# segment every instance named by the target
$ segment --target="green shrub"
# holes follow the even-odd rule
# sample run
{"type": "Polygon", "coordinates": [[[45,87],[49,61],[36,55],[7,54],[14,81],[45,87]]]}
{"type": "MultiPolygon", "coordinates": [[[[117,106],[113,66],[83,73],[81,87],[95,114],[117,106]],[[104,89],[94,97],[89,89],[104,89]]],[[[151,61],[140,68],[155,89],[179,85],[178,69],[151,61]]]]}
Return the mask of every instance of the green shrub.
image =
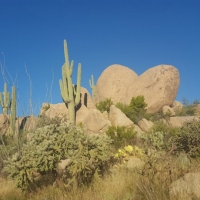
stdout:
{"type": "Polygon", "coordinates": [[[57,164],[60,160],[69,159],[69,162],[65,169],[65,172],[61,178],[66,185],[69,186],[78,183],[78,185],[88,183],[92,180],[94,173],[101,169],[106,164],[110,157],[109,152],[109,147],[112,142],[110,138],[105,135],[88,135],[82,128],[63,123],[65,124],[57,125],[53,124],[37,129],[31,134],[30,133],[28,143],[23,145],[22,149],[20,154],[16,154],[6,162],[6,166],[4,169],[16,182],[18,187],[25,190],[34,186],[35,179],[34,174],[37,173],[41,175],[56,177],[51,175],[56,173],[57,164]]]}
{"type": "Polygon", "coordinates": [[[193,103],[189,103],[189,101],[184,98],[183,99],[183,107],[180,111],[175,114],[178,116],[191,116],[195,115],[195,109],[198,103],[198,100],[194,100],[194,101],[193,103]]]}
{"type": "Polygon", "coordinates": [[[45,115],[40,115],[38,118],[36,127],[39,128],[49,125],[53,124],[58,125],[59,125],[63,122],[67,122],[67,120],[66,116],[61,116],[63,117],[56,116],[53,118],[51,118],[45,115]]]}
{"type": "Polygon", "coordinates": [[[160,131],[166,133],[166,136],[171,137],[175,136],[178,132],[179,130],[180,129],[176,127],[172,127],[167,124],[164,122],[160,120],[161,121],[158,121],[154,122],[154,124],[152,128],[151,127],[152,132],[156,132],[160,131]]]}
{"type": "Polygon", "coordinates": [[[160,150],[164,149],[164,145],[165,145],[164,139],[166,134],[165,133],[161,131],[155,131],[157,132],[150,131],[152,132],[149,132],[142,134],[141,138],[144,140],[145,147],[148,149],[160,150]]]}
{"type": "Polygon", "coordinates": [[[129,105],[125,105],[121,103],[117,103],[116,106],[117,107],[130,119],[135,123],[137,124],[142,118],[148,118],[146,111],[147,104],[145,102],[144,96],[140,95],[141,96],[134,97],[132,98],[130,103],[129,105]]]}
{"type": "Polygon", "coordinates": [[[176,147],[175,151],[179,153],[182,152],[186,153],[193,157],[199,157],[200,155],[200,121],[195,121],[195,120],[191,122],[186,122],[180,129],[176,136],[174,138],[174,142],[176,146],[176,147]]]}
{"type": "Polygon", "coordinates": [[[113,141],[113,143],[114,147],[118,149],[118,148],[123,147],[130,144],[133,144],[134,142],[135,137],[137,133],[134,129],[134,127],[126,127],[122,126],[114,127],[116,126],[113,126],[109,127],[106,133],[113,141]]]}
{"type": "Polygon", "coordinates": [[[107,99],[96,104],[96,108],[102,112],[103,113],[105,111],[109,112],[110,110],[110,106],[114,104],[113,103],[111,99],[109,98],[105,98],[107,99]]]}

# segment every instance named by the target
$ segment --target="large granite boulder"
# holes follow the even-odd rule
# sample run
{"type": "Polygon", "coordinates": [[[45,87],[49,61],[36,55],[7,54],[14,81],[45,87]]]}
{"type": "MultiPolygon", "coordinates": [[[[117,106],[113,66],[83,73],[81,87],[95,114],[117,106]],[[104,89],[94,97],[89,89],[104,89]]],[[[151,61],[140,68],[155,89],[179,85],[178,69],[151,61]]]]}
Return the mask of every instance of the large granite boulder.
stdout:
{"type": "Polygon", "coordinates": [[[37,128],[38,118],[37,116],[25,116],[27,117],[20,118],[17,120],[16,121],[17,126],[20,130],[21,129],[29,131],[33,130],[37,128]]]}
{"type": "Polygon", "coordinates": [[[196,120],[199,121],[200,119],[198,116],[173,116],[175,117],[170,117],[169,124],[171,127],[182,127],[184,123],[194,121],[192,120],[196,120]]]}
{"type": "Polygon", "coordinates": [[[121,110],[114,105],[111,105],[110,108],[109,116],[109,120],[111,121],[112,126],[116,126],[114,127],[121,126],[125,126],[127,127],[134,126],[134,124],[121,110]]]}
{"type": "Polygon", "coordinates": [[[127,91],[126,96],[126,103],[130,102],[132,97],[134,96],[135,97],[139,95],[143,95],[145,97],[145,101],[148,105],[147,108],[147,112],[152,113],[159,111],[162,107],[167,105],[171,106],[177,94],[179,85],[180,83],[180,79],[178,70],[174,67],[170,65],[158,65],[145,71],[136,81],[132,79],[132,82],[130,82],[129,86],[126,91],[127,91]]]}
{"type": "Polygon", "coordinates": [[[132,70],[127,67],[120,65],[111,65],[103,71],[97,82],[96,87],[96,91],[94,101],[96,104],[110,97],[114,104],[115,103],[120,102],[125,104],[129,104],[132,98],[141,95],[145,96],[145,101],[148,105],[147,108],[147,112],[154,113],[158,111],[164,107],[162,106],[171,106],[177,94],[179,85],[180,83],[180,79],[178,70],[174,67],[170,65],[160,65],[153,67],[149,69],[139,76],[132,70]]]}
{"type": "Polygon", "coordinates": [[[89,109],[87,113],[88,113],[83,120],[83,124],[87,129],[87,130],[96,133],[94,132],[99,133],[100,131],[104,132],[107,131],[108,127],[111,126],[111,122],[107,119],[104,117],[103,112],[102,114],[99,110],[95,109],[89,109]]]}
{"type": "Polygon", "coordinates": [[[138,76],[134,71],[127,67],[121,65],[115,64],[106,68],[102,73],[97,81],[96,86],[96,90],[94,100],[95,103],[97,103],[106,99],[106,98],[110,98],[114,102],[112,103],[123,102],[126,98],[126,91],[130,83],[134,81],[138,78],[138,76]]]}
{"type": "MultiPolygon", "coordinates": [[[[46,114],[45,115],[50,118],[61,117],[66,116],[64,117],[68,118],[68,111],[67,107],[65,103],[51,104],[47,103],[43,103],[41,108],[40,111],[40,115],[46,114]]],[[[77,110],[80,110],[81,107],[85,107],[89,109],[94,109],[95,107],[95,106],[89,93],[87,89],[82,87],[81,88],[81,99],[80,103],[77,108],[77,110]]]]}

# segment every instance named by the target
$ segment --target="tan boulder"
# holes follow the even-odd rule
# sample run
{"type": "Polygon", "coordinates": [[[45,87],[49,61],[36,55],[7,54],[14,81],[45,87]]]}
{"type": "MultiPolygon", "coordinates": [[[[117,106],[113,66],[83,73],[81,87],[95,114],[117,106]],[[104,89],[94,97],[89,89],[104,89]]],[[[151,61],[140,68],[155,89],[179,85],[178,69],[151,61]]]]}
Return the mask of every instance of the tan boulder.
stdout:
{"type": "Polygon", "coordinates": [[[138,77],[138,76],[134,71],[127,67],[121,65],[115,64],[108,67],[103,71],[96,84],[96,90],[94,100],[95,104],[106,99],[107,98],[111,98],[114,104],[115,103],[120,102],[124,102],[126,98],[126,92],[127,88],[131,82],[135,81],[138,77]]]}
{"type": "Polygon", "coordinates": [[[171,106],[171,107],[174,111],[176,113],[180,113],[183,107],[183,104],[182,103],[178,101],[174,101],[171,106]]]}
{"type": "Polygon", "coordinates": [[[51,104],[47,103],[43,103],[41,108],[40,111],[40,115],[46,114],[44,115],[50,118],[60,117],[66,116],[68,119],[68,110],[65,104],[66,103],[51,104]]]}
{"type": "Polygon", "coordinates": [[[21,122],[19,128],[20,129],[26,130],[29,131],[36,129],[38,120],[38,117],[34,116],[26,116],[28,117],[24,117],[18,120],[18,123],[21,122]]]}
{"type": "Polygon", "coordinates": [[[136,137],[138,138],[142,137],[141,136],[144,132],[138,125],[134,124],[134,129],[137,133],[136,137]]]}
{"type": "MultiPolygon", "coordinates": [[[[49,103],[43,103],[41,108],[40,111],[40,115],[45,114],[47,117],[52,118],[58,117],[62,117],[66,116],[67,120],[68,118],[68,112],[67,105],[64,103],[51,104],[49,103]]],[[[82,106],[88,108],[88,109],[92,109],[96,108],[89,93],[87,89],[83,87],[81,87],[81,99],[80,103],[77,107],[77,111],[80,110],[80,109],[82,106]]]]}
{"type": "Polygon", "coordinates": [[[142,131],[148,132],[153,126],[154,125],[153,122],[150,121],[144,118],[138,122],[138,126],[140,127],[142,131]]]}
{"type": "Polygon", "coordinates": [[[101,114],[103,114],[104,118],[109,120],[109,115],[107,111],[105,111],[101,114]]]}
{"type": "Polygon", "coordinates": [[[183,176],[185,177],[182,177],[175,181],[170,185],[169,192],[170,196],[170,200],[180,199],[182,200],[186,200],[199,199],[200,197],[200,172],[195,172],[191,173],[188,173],[183,176]],[[195,197],[197,198],[192,198],[195,197]]]}
{"type": "Polygon", "coordinates": [[[67,164],[68,166],[71,161],[71,159],[67,158],[69,159],[61,160],[59,161],[56,168],[57,175],[61,177],[65,172],[67,170],[65,170],[67,166],[67,164]]]}
{"type": "Polygon", "coordinates": [[[104,117],[104,116],[99,110],[95,109],[89,109],[89,111],[83,123],[89,131],[99,132],[100,131],[105,131],[107,130],[110,125],[111,127],[111,122],[104,117]]]}
{"type": "Polygon", "coordinates": [[[185,122],[189,122],[195,120],[199,120],[199,117],[195,116],[176,116],[174,117],[170,117],[169,124],[171,127],[181,127],[185,122]]]}
{"type": "Polygon", "coordinates": [[[121,110],[114,105],[111,105],[110,107],[109,118],[110,122],[111,120],[111,125],[116,127],[119,126],[124,126],[128,127],[130,126],[134,126],[134,124],[121,110]]]}
{"type": "Polygon", "coordinates": [[[148,105],[147,108],[147,112],[152,113],[154,113],[160,110],[163,106],[167,105],[169,106],[173,103],[177,93],[180,82],[179,74],[178,70],[174,67],[170,65],[159,65],[154,67],[153,67],[144,72],[137,80],[133,80],[129,84],[129,86],[126,91],[127,92],[125,96],[126,98],[126,102],[124,103],[128,104],[133,96],[135,97],[141,95],[145,96],[145,101],[148,105]]]}
{"type": "Polygon", "coordinates": [[[81,123],[82,124],[84,124],[85,120],[89,113],[89,109],[85,106],[83,104],[77,112],[76,115],[76,123],[77,125],[81,123]]]}
{"type": "Polygon", "coordinates": [[[93,109],[96,108],[96,107],[92,99],[90,94],[86,88],[82,87],[81,88],[81,105],[83,105],[89,109],[93,109]]]}
{"type": "Polygon", "coordinates": [[[141,95],[145,96],[145,101],[148,105],[147,108],[147,112],[152,113],[159,111],[162,107],[166,105],[171,106],[177,94],[178,88],[180,83],[180,79],[178,69],[170,65],[159,65],[151,68],[146,71],[141,75],[139,77],[134,71],[127,67],[120,65],[111,65],[103,71],[97,82],[96,87],[96,91],[95,95],[94,102],[97,103],[106,99],[110,97],[114,104],[115,103],[120,102],[125,104],[129,104],[132,98],[141,95]]]}
{"type": "Polygon", "coordinates": [[[175,116],[175,113],[173,109],[169,106],[163,106],[162,111],[164,115],[175,116]]]}

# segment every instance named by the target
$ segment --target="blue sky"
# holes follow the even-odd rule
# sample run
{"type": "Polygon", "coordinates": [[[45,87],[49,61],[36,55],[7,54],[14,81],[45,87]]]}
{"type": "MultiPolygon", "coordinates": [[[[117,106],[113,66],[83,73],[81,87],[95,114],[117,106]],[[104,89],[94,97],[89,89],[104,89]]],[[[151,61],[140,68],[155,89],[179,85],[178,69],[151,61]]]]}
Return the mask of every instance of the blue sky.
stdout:
{"type": "MultiPolygon", "coordinates": [[[[181,101],[185,98],[190,102],[196,99],[200,99],[200,13],[200,0],[53,0],[0,0],[0,62],[9,72],[18,89],[18,114],[29,114],[29,108],[30,86],[29,77],[26,72],[30,75],[32,87],[32,101],[34,109],[34,114],[37,115],[42,103],[46,101],[53,103],[62,102],[58,81],[61,77],[61,67],[64,61],[63,44],[63,40],[66,39],[68,43],[69,53],[70,60],[74,60],[75,64],[73,75],[73,82],[76,83],[77,68],[79,61],[82,65],[82,86],[90,90],[88,81],[93,73],[96,82],[102,71],[112,64],[120,64],[128,67],[132,69],[139,75],[151,67],[161,64],[169,64],[174,66],[179,70],[181,82],[179,88],[176,100],[181,101]]],[[[3,91],[3,79],[0,75],[0,91],[3,91]]],[[[7,72],[6,75],[11,85],[12,82],[7,72]]]]}

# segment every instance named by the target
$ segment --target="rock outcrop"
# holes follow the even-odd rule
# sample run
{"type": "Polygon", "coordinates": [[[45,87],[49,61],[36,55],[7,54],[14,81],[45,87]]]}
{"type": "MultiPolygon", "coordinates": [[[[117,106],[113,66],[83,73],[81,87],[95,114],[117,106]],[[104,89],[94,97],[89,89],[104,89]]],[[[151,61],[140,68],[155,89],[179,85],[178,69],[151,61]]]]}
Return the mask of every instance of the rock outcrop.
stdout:
{"type": "Polygon", "coordinates": [[[111,120],[111,125],[116,127],[119,126],[125,126],[127,127],[134,126],[134,124],[121,110],[114,105],[111,105],[110,107],[109,118],[110,122],[111,120]]]}
{"type": "Polygon", "coordinates": [[[147,119],[144,118],[138,122],[138,125],[142,131],[148,132],[153,126],[154,125],[152,121],[147,120],[147,119]]]}
{"type": "Polygon", "coordinates": [[[132,70],[128,68],[121,65],[111,65],[103,71],[97,82],[96,87],[96,91],[94,100],[96,104],[97,103],[106,99],[110,97],[114,104],[115,103],[120,102],[125,104],[129,104],[132,98],[141,95],[145,96],[145,101],[148,105],[147,108],[147,112],[154,113],[161,109],[164,106],[171,106],[177,94],[178,88],[180,83],[180,79],[178,70],[174,67],[170,65],[160,65],[153,67],[149,69],[139,76],[132,70]]]}
{"type": "Polygon", "coordinates": [[[106,68],[102,73],[97,81],[96,86],[96,90],[94,100],[95,104],[106,99],[107,98],[111,98],[114,104],[115,103],[120,102],[124,102],[124,99],[126,99],[126,91],[130,83],[135,81],[138,77],[138,76],[134,71],[127,67],[121,65],[115,64],[106,68]]]}
{"type": "Polygon", "coordinates": [[[170,117],[169,124],[171,127],[179,127],[184,126],[182,125],[186,122],[189,122],[195,120],[199,120],[199,117],[195,116],[176,116],[174,117],[170,117]]]}
{"type": "Polygon", "coordinates": [[[176,113],[180,113],[183,107],[183,104],[182,103],[178,101],[174,101],[171,106],[171,107],[174,111],[176,113]]]}
{"type": "Polygon", "coordinates": [[[174,101],[177,94],[179,85],[180,83],[180,79],[178,70],[174,67],[170,65],[158,65],[145,71],[136,81],[134,80],[130,83],[128,89],[127,87],[126,103],[129,103],[131,99],[133,96],[135,97],[139,95],[143,95],[145,97],[145,101],[148,105],[147,108],[147,112],[152,113],[159,111],[162,107],[167,105],[171,106],[174,101]]]}
{"type": "Polygon", "coordinates": [[[175,111],[169,106],[163,106],[162,111],[164,115],[175,116],[175,111]]]}

